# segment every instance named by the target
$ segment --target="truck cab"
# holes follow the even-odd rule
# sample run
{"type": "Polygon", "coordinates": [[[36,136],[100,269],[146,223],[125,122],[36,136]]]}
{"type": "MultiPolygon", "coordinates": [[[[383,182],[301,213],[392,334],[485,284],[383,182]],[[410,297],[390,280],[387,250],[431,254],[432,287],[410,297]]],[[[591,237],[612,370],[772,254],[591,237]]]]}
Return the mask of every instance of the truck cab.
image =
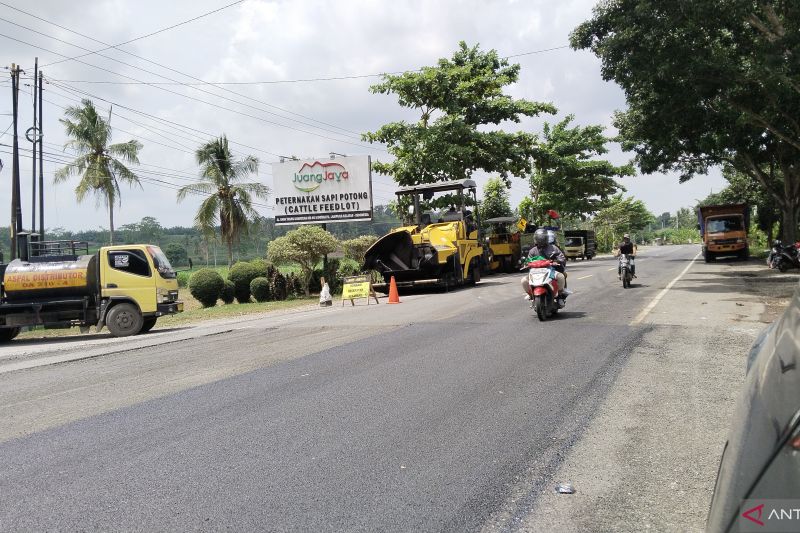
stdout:
{"type": "Polygon", "coordinates": [[[152,245],[119,245],[100,248],[99,252],[100,282],[101,301],[105,312],[101,313],[102,321],[112,334],[125,333],[125,330],[135,326],[138,320],[135,314],[141,315],[143,329],[147,331],[154,326],[158,317],[183,311],[183,303],[178,301],[178,288],[177,275],[163,252],[159,247],[152,245]],[[123,310],[114,308],[123,303],[128,305],[123,310]]]}

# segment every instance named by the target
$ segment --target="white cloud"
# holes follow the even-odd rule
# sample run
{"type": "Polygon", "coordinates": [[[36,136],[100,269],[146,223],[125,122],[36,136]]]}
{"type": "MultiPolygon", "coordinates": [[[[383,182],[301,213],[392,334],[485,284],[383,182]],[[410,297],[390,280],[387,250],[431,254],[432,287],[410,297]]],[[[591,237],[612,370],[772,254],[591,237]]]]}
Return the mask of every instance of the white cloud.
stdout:
{"type": "MultiPolygon", "coordinates": [[[[274,1],[248,0],[244,4],[126,46],[127,50],[202,79],[220,81],[264,81],[359,75],[418,68],[452,54],[460,40],[498,50],[502,57],[568,44],[569,31],[590,16],[594,0],[537,0],[524,2],[471,0],[389,2],[380,0],[337,2],[333,0],[274,1]]],[[[370,94],[368,88],[380,79],[374,77],[332,81],[227,86],[258,103],[216,88],[202,87],[70,84],[117,104],[112,125],[143,139],[142,163],[164,168],[147,167],[149,179],[160,179],[183,185],[196,175],[192,152],[202,141],[225,132],[235,144],[238,153],[257,155],[263,162],[257,178],[270,186],[272,154],[314,157],[333,151],[350,154],[368,153],[385,161],[387,153],[361,144],[358,133],[375,130],[388,121],[403,119],[415,120],[417,115],[398,106],[394,97],[370,94]],[[201,131],[195,131],[155,121],[118,106],[124,105],[201,131]],[[260,118],[249,117],[189,99],[182,94],[260,118]],[[267,105],[304,115],[302,119],[267,105]],[[266,121],[294,126],[296,130],[277,126],[266,121]],[[224,100],[232,97],[245,105],[224,100]]],[[[613,111],[624,107],[624,98],[618,87],[601,79],[599,63],[591,54],[565,49],[513,58],[522,65],[520,80],[509,92],[518,97],[554,102],[560,115],[524,121],[519,127],[536,132],[544,120],[553,121],[571,112],[579,124],[610,124],[613,111]]],[[[87,0],[81,8],[56,0],[41,0],[29,5],[16,0],[21,8],[104,41],[118,43],[219,7],[217,0],[200,0],[190,4],[158,1],[87,0]]],[[[165,225],[190,225],[199,199],[175,203],[175,191],[147,180],[143,189],[123,189],[122,206],[115,214],[118,225],[136,221],[145,216],[155,216],[165,225]]],[[[722,186],[718,176],[678,185],[676,176],[645,176],[624,180],[627,188],[656,212],[673,211],[722,186]]],[[[55,187],[48,182],[47,225],[74,228],[107,226],[107,215],[92,202],[76,206],[72,192],[76,182],[55,187]]],[[[126,80],[73,61],[45,67],[46,74],[58,80],[126,80]]],[[[3,39],[2,48],[3,65],[17,62],[29,66],[36,54],[44,64],[60,57],[3,39]]],[[[1,7],[2,16],[90,49],[100,45],[1,7]]],[[[69,55],[79,55],[81,51],[0,22],[0,32],[69,55]]],[[[45,108],[45,141],[63,145],[63,127],[56,121],[64,111],[48,102],[45,108]]],[[[166,81],[156,76],[91,55],[81,60],[142,80],[166,81]]],[[[189,79],[113,50],[103,53],[183,82],[189,79]]],[[[377,177],[375,190],[378,200],[391,200],[394,186],[387,177],[377,177]]],[[[0,153],[6,167],[0,174],[0,198],[9,198],[10,156],[0,153]]],[[[49,86],[44,98],[60,106],[76,104],[58,94],[66,91],[49,86]]],[[[30,161],[22,158],[23,198],[29,198],[30,161]]],[[[515,178],[511,196],[516,202],[525,194],[525,180],[515,178]]],[[[8,111],[8,88],[0,86],[0,113],[8,111]]],[[[22,95],[22,120],[30,122],[29,96],[22,95]]],[[[0,220],[9,220],[8,200],[0,203],[0,220]]],[[[618,164],[630,158],[616,150],[610,156],[618,164]]],[[[131,135],[117,130],[115,141],[127,140],[131,135]]],[[[46,172],[51,175],[57,164],[46,163],[46,172]]],[[[109,105],[95,98],[97,105],[106,110],[109,105]]],[[[57,147],[50,145],[48,151],[62,153],[57,147]]],[[[30,207],[24,204],[27,225],[30,207]]],[[[10,144],[8,137],[1,137],[0,143],[10,144]]]]}

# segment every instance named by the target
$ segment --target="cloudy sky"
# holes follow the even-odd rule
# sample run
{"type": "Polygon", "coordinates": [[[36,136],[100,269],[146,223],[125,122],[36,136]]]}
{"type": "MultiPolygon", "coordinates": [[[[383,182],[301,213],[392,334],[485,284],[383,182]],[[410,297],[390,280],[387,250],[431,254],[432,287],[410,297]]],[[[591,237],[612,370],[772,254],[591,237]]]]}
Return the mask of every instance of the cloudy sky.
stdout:
{"type": "MultiPolygon", "coordinates": [[[[570,30],[590,16],[595,0],[415,1],[296,0],[288,1],[247,0],[197,20],[110,50],[89,53],[143,36],[230,4],[234,0],[77,0],[69,3],[58,0],[0,0],[0,65],[20,64],[31,77],[36,56],[48,80],[44,95],[46,226],[73,229],[108,227],[107,213],[91,199],[78,206],[73,193],[77,180],[53,186],[52,174],[70,154],[63,150],[63,127],[58,121],[67,107],[88,96],[106,114],[111,106],[115,143],[137,138],[145,145],[140,155],[142,188],[123,188],[122,205],[115,214],[115,226],[154,216],[165,226],[190,225],[200,200],[195,197],[176,204],[176,188],[195,180],[198,171],[192,154],[198,145],[224,132],[238,155],[253,154],[262,162],[256,180],[272,186],[271,164],[281,156],[324,157],[331,152],[369,155],[378,160],[389,158],[383,147],[361,143],[359,134],[395,120],[416,120],[419,116],[399,107],[394,96],[369,94],[368,87],[381,79],[374,74],[415,69],[452,55],[460,39],[510,57],[522,66],[520,81],[507,89],[515,97],[554,103],[560,115],[529,120],[509,127],[538,133],[542,124],[573,113],[578,124],[604,124],[611,136],[611,115],[626,104],[618,86],[601,80],[598,60],[588,53],[565,48],[570,30]],[[227,85],[211,86],[201,82],[223,82],[227,85]]],[[[644,201],[652,213],[673,212],[725,186],[718,173],[680,185],[675,175],[638,176],[623,180],[629,194],[644,201]]],[[[30,80],[25,80],[20,97],[24,221],[27,228],[30,220],[30,144],[23,137],[32,120],[30,80]]],[[[9,221],[11,164],[8,146],[0,146],[4,168],[0,173],[0,226],[9,221]]],[[[0,145],[10,145],[11,97],[8,70],[0,83],[0,134],[0,145]]],[[[385,203],[393,198],[394,183],[388,176],[374,176],[375,203],[385,203]]],[[[526,194],[526,180],[514,178],[510,197],[515,207],[526,194]]],[[[614,146],[609,158],[620,164],[630,157],[614,146]]],[[[273,216],[270,200],[256,207],[264,216],[273,216]]]]}

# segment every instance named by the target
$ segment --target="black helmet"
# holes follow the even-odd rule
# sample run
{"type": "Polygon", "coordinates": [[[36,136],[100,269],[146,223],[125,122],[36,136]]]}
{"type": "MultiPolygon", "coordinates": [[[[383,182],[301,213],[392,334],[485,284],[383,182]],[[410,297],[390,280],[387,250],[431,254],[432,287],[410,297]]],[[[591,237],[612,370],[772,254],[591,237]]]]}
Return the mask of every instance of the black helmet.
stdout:
{"type": "Polygon", "coordinates": [[[549,236],[547,230],[542,228],[538,228],[534,233],[533,241],[537,248],[543,248],[547,246],[549,242],[549,236]]]}

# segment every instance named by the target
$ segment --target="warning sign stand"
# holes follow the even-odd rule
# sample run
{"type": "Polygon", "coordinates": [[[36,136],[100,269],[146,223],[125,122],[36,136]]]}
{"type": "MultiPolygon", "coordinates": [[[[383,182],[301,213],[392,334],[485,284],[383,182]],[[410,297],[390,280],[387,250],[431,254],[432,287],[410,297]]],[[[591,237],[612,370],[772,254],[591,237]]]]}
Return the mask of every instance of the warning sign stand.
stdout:
{"type": "Polygon", "coordinates": [[[373,288],[370,276],[364,275],[354,276],[345,277],[342,293],[342,307],[346,300],[350,300],[352,306],[355,306],[354,299],[367,298],[367,305],[370,305],[370,299],[373,297],[377,305],[379,303],[377,295],[373,288]]]}

